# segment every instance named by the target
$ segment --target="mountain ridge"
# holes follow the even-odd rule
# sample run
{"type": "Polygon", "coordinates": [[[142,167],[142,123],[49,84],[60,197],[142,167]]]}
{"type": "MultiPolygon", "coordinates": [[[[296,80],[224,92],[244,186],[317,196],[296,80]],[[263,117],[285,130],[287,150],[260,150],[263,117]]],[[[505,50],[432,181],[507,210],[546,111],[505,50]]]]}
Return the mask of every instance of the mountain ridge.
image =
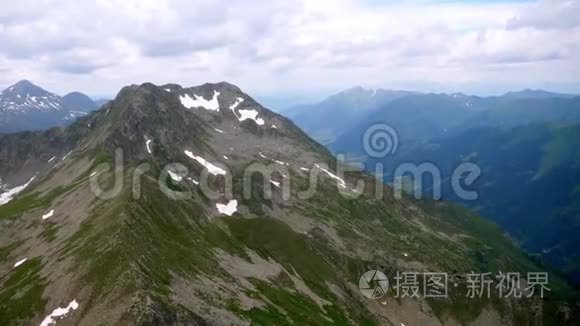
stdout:
{"type": "Polygon", "coordinates": [[[529,323],[563,317],[529,309],[536,304],[552,312],[560,306],[571,307],[560,294],[570,291],[556,276],[552,283],[554,295],[548,303],[535,296],[526,301],[467,300],[452,288],[452,295],[443,301],[384,298],[384,302],[365,299],[356,285],[363,272],[379,268],[392,278],[396,271],[454,271],[450,277],[464,289],[463,273],[471,271],[542,271],[541,267],[519,252],[493,225],[472,214],[444,203],[422,203],[406,197],[396,198],[391,189],[360,171],[339,176],[340,162],[287,119],[263,107],[235,86],[225,83],[188,87],[146,84],[123,87],[114,100],[68,127],[0,136],[0,143],[12,144],[0,150],[0,178],[21,173],[20,180],[8,182],[10,190],[35,177],[29,185],[0,208],[0,222],[6,231],[0,238],[0,324],[45,321],[57,307],[68,307],[62,321],[80,325],[107,324],[217,325],[234,324],[390,325],[420,321],[434,325],[459,324],[490,325],[515,324],[518,319],[529,323]],[[366,181],[361,193],[354,191],[356,181],[366,181]],[[315,179],[315,192],[302,196],[315,179]],[[291,185],[288,199],[283,195],[287,182],[291,185]],[[117,193],[111,192],[119,181],[124,184],[117,193]],[[55,138],[54,146],[39,144],[55,138]],[[259,166],[261,174],[246,174],[259,166]],[[494,239],[483,238],[478,232],[483,232],[494,239]],[[385,196],[374,195],[380,189],[385,196]]]}
{"type": "Polygon", "coordinates": [[[314,138],[324,144],[328,144],[332,142],[346,130],[350,124],[355,124],[362,120],[366,116],[372,114],[382,107],[395,100],[413,93],[406,91],[387,90],[381,89],[366,89],[360,86],[357,86],[332,95],[317,103],[298,105],[283,112],[314,138]]]}
{"type": "MultiPolygon", "coordinates": [[[[417,92],[400,90],[366,89],[360,86],[356,86],[327,97],[321,101],[315,103],[298,105],[284,111],[287,115],[309,134],[318,140],[334,149],[344,150],[346,149],[331,144],[349,140],[361,139],[363,130],[375,122],[381,121],[389,123],[393,118],[399,122],[406,120],[405,124],[412,124],[412,115],[417,114],[432,125],[419,125],[417,129],[422,137],[411,137],[412,141],[424,139],[422,127],[433,130],[438,134],[447,131],[457,126],[446,122],[463,119],[471,125],[478,123],[480,119],[496,119],[510,113],[511,107],[525,105],[533,101],[551,101],[570,102],[580,98],[580,95],[556,93],[542,90],[525,89],[520,91],[509,92],[498,96],[481,96],[458,93],[417,92]],[[450,111],[447,115],[443,114],[439,120],[433,121],[435,113],[443,109],[450,111]],[[413,107],[414,113],[405,112],[409,104],[413,107]],[[437,100],[437,104],[431,103],[433,99],[437,100]],[[441,104],[442,100],[448,103],[441,104]]],[[[540,111],[532,113],[540,119],[562,119],[540,111]]],[[[393,128],[398,129],[397,123],[391,123],[393,128]]],[[[489,121],[488,124],[495,123],[497,126],[498,121],[489,121]]],[[[400,129],[407,133],[406,126],[400,129]]]]}

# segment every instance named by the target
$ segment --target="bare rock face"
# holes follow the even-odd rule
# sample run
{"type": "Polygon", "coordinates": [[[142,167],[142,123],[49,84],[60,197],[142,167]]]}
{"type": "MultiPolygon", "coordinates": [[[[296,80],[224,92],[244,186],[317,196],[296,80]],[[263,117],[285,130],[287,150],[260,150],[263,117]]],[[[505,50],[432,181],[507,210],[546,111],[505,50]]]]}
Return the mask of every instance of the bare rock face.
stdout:
{"type": "MultiPolygon", "coordinates": [[[[58,322],[80,325],[232,325],[271,324],[412,325],[417,319],[435,325],[467,324],[471,322],[502,325],[526,319],[526,305],[515,305],[509,300],[479,300],[467,311],[461,308],[469,304],[458,291],[441,302],[396,300],[392,291],[384,301],[367,299],[358,288],[360,278],[367,270],[380,269],[393,281],[397,271],[410,271],[418,265],[422,271],[486,272],[489,265],[500,270],[541,269],[515,248],[497,229],[462,209],[442,203],[417,202],[407,198],[395,198],[391,189],[360,172],[340,173],[340,166],[326,149],[308,137],[289,120],[265,108],[235,86],[224,82],[187,88],[172,84],[157,86],[149,83],[124,87],[114,100],[68,127],[0,136],[0,195],[7,200],[0,202],[0,325],[39,323],[58,315],[58,322]],[[356,180],[365,184],[358,190],[356,180]]],[[[528,307],[548,305],[537,298],[531,298],[528,307]]],[[[458,278],[460,286],[449,291],[465,290],[464,278],[458,278]]],[[[549,305],[560,305],[555,299],[549,305]]]]}

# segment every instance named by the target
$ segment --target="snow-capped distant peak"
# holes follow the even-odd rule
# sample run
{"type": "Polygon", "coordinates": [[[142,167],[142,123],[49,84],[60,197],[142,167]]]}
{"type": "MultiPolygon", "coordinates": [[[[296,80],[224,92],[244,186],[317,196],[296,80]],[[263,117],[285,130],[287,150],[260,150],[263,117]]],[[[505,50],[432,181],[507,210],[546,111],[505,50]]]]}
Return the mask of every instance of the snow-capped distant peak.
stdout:
{"type": "Polygon", "coordinates": [[[13,97],[9,95],[8,96],[4,94],[0,98],[0,110],[5,111],[58,111],[62,109],[62,102],[61,98],[55,95],[51,94],[46,96],[40,97],[33,96],[31,97],[24,97],[19,94],[17,94],[13,97]]]}
{"type": "Polygon", "coordinates": [[[62,110],[62,98],[35,85],[28,81],[20,81],[3,91],[0,96],[0,111],[22,112],[33,111],[47,111],[62,110]]]}
{"type": "Polygon", "coordinates": [[[0,92],[0,130],[11,132],[36,129],[45,129],[60,125],[67,125],[80,117],[84,116],[89,112],[95,110],[98,106],[87,96],[78,92],[73,92],[62,97],[45,90],[28,81],[21,81],[0,92]]]}

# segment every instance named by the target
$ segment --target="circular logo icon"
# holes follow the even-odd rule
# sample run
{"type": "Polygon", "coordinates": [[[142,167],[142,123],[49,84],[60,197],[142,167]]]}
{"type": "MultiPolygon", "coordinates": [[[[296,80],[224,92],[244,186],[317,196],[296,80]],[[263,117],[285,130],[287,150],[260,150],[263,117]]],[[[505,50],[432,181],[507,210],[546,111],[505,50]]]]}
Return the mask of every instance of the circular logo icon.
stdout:
{"type": "Polygon", "coordinates": [[[389,282],[387,276],[383,272],[376,270],[371,270],[364,273],[359,280],[359,288],[362,294],[366,297],[370,299],[379,299],[386,295],[389,288],[389,282]]]}
{"type": "Polygon", "coordinates": [[[369,127],[365,132],[363,136],[363,144],[365,152],[370,156],[376,158],[380,158],[395,153],[397,150],[399,142],[398,134],[394,128],[384,123],[376,124],[369,127]]]}

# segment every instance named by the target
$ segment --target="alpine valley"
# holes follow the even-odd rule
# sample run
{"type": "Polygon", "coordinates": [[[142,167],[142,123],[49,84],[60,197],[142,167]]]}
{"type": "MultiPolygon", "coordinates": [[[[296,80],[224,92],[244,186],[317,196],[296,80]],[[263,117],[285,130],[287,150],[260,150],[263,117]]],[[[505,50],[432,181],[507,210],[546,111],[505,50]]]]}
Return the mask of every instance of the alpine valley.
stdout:
{"type": "Polygon", "coordinates": [[[397,168],[409,163],[415,166],[437,166],[439,183],[434,184],[430,175],[425,176],[414,190],[421,188],[422,196],[428,197],[440,192],[443,199],[461,204],[501,226],[520,247],[541,263],[556,269],[576,284],[580,284],[580,249],[578,238],[580,230],[579,213],[580,157],[578,140],[580,136],[580,96],[536,90],[510,92],[500,96],[483,97],[460,94],[407,93],[382,90],[366,90],[359,87],[342,92],[316,104],[304,105],[288,110],[296,123],[305,128],[313,137],[322,140],[318,131],[340,126],[329,133],[332,137],[326,139],[328,147],[335,153],[346,153],[347,157],[364,162],[369,171],[378,164],[384,166],[384,179],[388,184],[395,181],[397,168]],[[374,126],[388,124],[396,134],[386,136],[397,142],[397,149],[380,157],[368,156],[365,149],[365,133],[374,126]],[[452,188],[452,176],[456,167],[465,163],[476,164],[480,169],[480,176],[470,185],[469,190],[477,192],[477,198],[465,200],[456,195],[452,188]],[[324,114],[339,121],[309,120],[301,113],[324,114]],[[348,116],[333,113],[334,110],[350,112],[348,116]],[[334,106],[337,98],[343,107],[334,106]],[[383,94],[398,94],[395,98],[383,94]]]}
{"type": "MultiPolygon", "coordinates": [[[[157,86],[149,83],[124,87],[113,100],[71,124],[47,130],[0,135],[0,325],[261,325],[579,325],[577,293],[558,275],[525,254],[494,224],[461,207],[443,202],[395,196],[391,187],[360,171],[341,176],[335,157],[286,118],[263,107],[236,86],[224,82],[185,88],[175,84],[157,86]],[[359,291],[359,278],[369,270],[383,270],[393,285],[398,272],[447,272],[449,277],[448,298],[396,298],[392,285],[384,299],[370,300],[359,291]],[[549,288],[544,297],[500,298],[494,290],[489,297],[468,298],[466,273],[496,273],[501,272],[550,272],[549,288]],[[305,197],[304,190],[315,188],[305,197]]],[[[33,102],[44,103],[43,110],[57,110],[63,99],[30,91],[18,104],[23,109],[33,102]]],[[[391,104],[405,99],[401,93],[385,93],[383,98],[391,104]]],[[[2,93],[2,104],[10,94],[22,94],[17,87],[2,93]]]]}

